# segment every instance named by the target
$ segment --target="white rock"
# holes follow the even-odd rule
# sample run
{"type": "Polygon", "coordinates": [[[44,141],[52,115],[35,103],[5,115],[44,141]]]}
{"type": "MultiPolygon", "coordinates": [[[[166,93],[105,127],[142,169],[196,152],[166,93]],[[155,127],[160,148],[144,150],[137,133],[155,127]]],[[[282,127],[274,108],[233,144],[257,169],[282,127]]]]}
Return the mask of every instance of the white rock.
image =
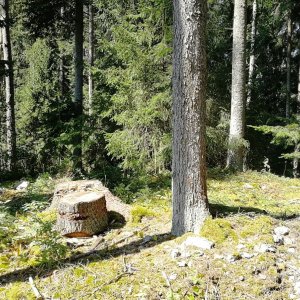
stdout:
{"type": "Polygon", "coordinates": [[[172,281],[177,279],[177,274],[176,273],[172,273],[169,277],[169,280],[172,281]]]}
{"type": "Polygon", "coordinates": [[[247,259],[253,258],[254,256],[254,254],[246,253],[248,252],[243,252],[242,254],[241,252],[241,257],[247,259]]]}
{"type": "Polygon", "coordinates": [[[292,254],[296,252],[295,248],[288,248],[287,252],[288,251],[289,253],[293,253],[292,254]]]}
{"type": "Polygon", "coordinates": [[[29,182],[28,181],[24,181],[16,187],[16,190],[23,190],[25,189],[29,186],[29,182]]]}
{"type": "Polygon", "coordinates": [[[267,276],[263,274],[259,274],[258,277],[262,280],[266,280],[267,278],[267,276]]]}
{"type": "Polygon", "coordinates": [[[196,247],[202,249],[206,249],[208,250],[213,248],[214,247],[214,243],[204,238],[200,237],[189,237],[183,242],[182,246],[186,246],[185,247],[189,246],[196,247]]]}
{"type": "Polygon", "coordinates": [[[276,243],[280,245],[283,245],[284,241],[284,240],[283,236],[280,236],[275,234],[274,233],[273,238],[274,243],[276,243]]]}
{"type": "Polygon", "coordinates": [[[180,253],[179,249],[172,249],[170,255],[172,259],[173,259],[177,258],[181,256],[181,251],[180,253]]]}
{"type": "Polygon", "coordinates": [[[284,226],[278,226],[280,227],[276,227],[274,230],[274,231],[276,235],[281,236],[288,235],[290,231],[290,229],[288,227],[284,226]]]}
{"type": "Polygon", "coordinates": [[[244,185],[245,190],[246,189],[253,189],[254,188],[251,184],[247,183],[244,185]]]}
{"type": "Polygon", "coordinates": [[[232,263],[238,260],[240,257],[239,257],[235,255],[228,255],[226,258],[226,260],[230,263],[232,263]]]}
{"type": "Polygon", "coordinates": [[[191,261],[188,262],[188,266],[190,269],[193,265],[193,262],[191,261]]]}
{"type": "Polygon", "coordinates": [[[185,261],[180,261],[178,264],[179,267],[186,267],[187,266],[187,262],[185,261]]]}
{"type": "Polygon", "coordinates": [[[242,244],[238,244],[237,247],[238,250],[242,250],[242,249],[246,248],[246,246],[242,244]]]}
{"type": "Polygon", "coordinates": [[[214,254],[214,259],[224,259],[224,255],[216,254],[215,256],[214,254]]]}
{"type": "Polygon", "coordinates": [[[254,247],[254,251],[261,253],[270,252],[274,253],[276,252],[276,248],[270,245],[266,244],[259,244],[261,245],[257,245],[254,247]]]}
{"type": "Polygon", "coordinates": [[[295,240],[288,237],[284,237],[284,245],[295,245],[295,240]]]}
{"type": "Polygon", "coordinates": [[[297,295],[300,295],[300,281],[299,281],[297,282],[296,282],[294,286],[294,290],[297,295]]]}

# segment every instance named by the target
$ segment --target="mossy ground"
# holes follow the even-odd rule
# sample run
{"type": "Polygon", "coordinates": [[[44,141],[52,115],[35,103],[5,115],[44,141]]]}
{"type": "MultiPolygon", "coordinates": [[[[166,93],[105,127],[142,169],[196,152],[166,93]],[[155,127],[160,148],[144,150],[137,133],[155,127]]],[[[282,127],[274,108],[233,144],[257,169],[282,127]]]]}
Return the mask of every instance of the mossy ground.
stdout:
{"type": "Polygon", "coordinates": [[[300,220],[296,218],[300,211],[300,180],[283,178],[270,174],[253,172],[231,175],[212,172],[209,181],[209,197],[215,217],[207,220],[200,234],[215,242],[214,249],[202,252],[192,251],[188,257],[171,258],[170,251],[180,247],[186,236],[175,239],[170,235],[171,219],[171,188],[164,188],[140,192],[134,201],[131,221],[121,228],[111,228],[103,237],[107,247],[83,259],[71,260],[74,255],[88,250],[91,246],[72,248],[52,230],[56,215],[44,209],[49,205],[49,198],[55,182],[48,177],[31,184],[31,188],[26,192],[17,192],[10,190],[0,196],[0,220],[0,284],[0,299],[36,299],[28,282],[29,275],[33,277],[36,285],[42,294],[50,299],[209,299],[288,299],[292,289],[292,283],[288,277],[288,269],[290,264],[298,268],[300,220]],[[274,227],[285,223],[291,230],[290,236],[295,239],[295,254],[288,251],[289,246],[278,246],[276,253],[260,253],[248,259],[241,258],[241,252],[253,253],[255,245],[262,243],[273,244],[272,234],[274,227]],[[235,257],[234,263],[228,260],[229,255],[235,257]]]}

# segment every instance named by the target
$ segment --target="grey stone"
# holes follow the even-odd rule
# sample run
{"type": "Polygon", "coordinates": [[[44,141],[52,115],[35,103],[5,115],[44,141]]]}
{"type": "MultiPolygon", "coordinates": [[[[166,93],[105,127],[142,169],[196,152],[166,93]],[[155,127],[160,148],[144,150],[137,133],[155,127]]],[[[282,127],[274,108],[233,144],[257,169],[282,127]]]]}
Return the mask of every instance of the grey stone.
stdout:
{"type": "Polygon", "coordinates": [[[16,187],[16,190],[23,190],[27,189],[28,185],[29,187],[29,182],[28,181],[24,181],[16,187]]]}
{"type": "Polygon", "coordinates": [[[288,227],[284,226],[278,226],[280,227],[276,227],[274,230],[274,231],[276,235],[281,236],[288,235],[290,231],[290,229],[288,227]]]}
{"type": "Polygon", "coordinates": [[[276,252],[276,248],[271,245],[267,244],[259,244],[261,245],[257,245],[254,247],[254,251],[261,253],[270,252],[274,253],[276,252]]]}
{"type": "Polygon", "coordinates": [[[214,243],[204,238],[200,237],[189,237],[183,242],[182,246],[186,247],[190,246],[192,247],[196,247],[200,249],[203,249],[208,250],[213,248],[214,247],[214,243]]]}
{"type": "Polygon", "coordinates": [[[283,236],[278,235],[274,234],[273,237],[274,244],[275,243],[281,245],[285,244],[284,243],[284,239],[283,236]]]}
{"type": "Polygon", "coordinates": [[[180,253],[179,249],[172,249],[170,255],[172,259],[173,259],[177,258],[181,256],[181,251],[180,253]]]}
{"type": "Polygon", "coordinates": [[[243,252],[242,254],[241,252],[241,257],[245,259],[249,259],[254,257],[254,254],[246,253],[248,252],[243,252]]]}

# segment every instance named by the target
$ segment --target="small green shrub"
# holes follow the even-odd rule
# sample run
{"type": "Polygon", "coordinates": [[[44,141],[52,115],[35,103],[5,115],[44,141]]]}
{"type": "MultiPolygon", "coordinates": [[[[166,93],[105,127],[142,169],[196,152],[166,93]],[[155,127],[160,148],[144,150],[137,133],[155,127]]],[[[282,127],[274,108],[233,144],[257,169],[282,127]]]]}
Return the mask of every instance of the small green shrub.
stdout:
{"type": "Polygon", "coordinates": [[[142,217],[147,217],[154,216],[155,215],[154,211],[151,210],[142,206],[136,206],[132,209],[131,214],[132,222],[135,223],[139,223],[144,218],[142,217]]]}

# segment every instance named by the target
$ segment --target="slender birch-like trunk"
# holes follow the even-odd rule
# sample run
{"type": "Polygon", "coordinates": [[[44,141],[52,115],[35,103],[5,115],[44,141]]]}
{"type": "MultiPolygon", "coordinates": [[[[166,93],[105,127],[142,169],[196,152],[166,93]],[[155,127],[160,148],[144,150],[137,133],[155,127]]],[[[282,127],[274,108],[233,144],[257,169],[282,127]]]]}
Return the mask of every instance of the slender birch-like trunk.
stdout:
{"type": "Polygon", "coordinates": [[[249,69],[248,87],[247,98],[247,107],[249,107],[251,101],[254,77],[255,63],[255,46],[256,32],[257,12],[257,0],[253,0],[252,15],[251,34],[251,46],[250,50],[249,69]]]}
{"type": "Polygon", "coordinates": [[[244,137],[245,131],[245,116],[246,94],[246,16],[247,0],[235,0],[234,12],[233,33],[232,71],[232,85],[231,108],[229,143],[229,147],[227,161],[227,166],[236,170],[243,171],[245,163],[245,155],[246,153],[244,137]]]}
{"type": "Polygon", "coordinates": [[[15,111],[14,88],[14,81],[13,66],[10,33],[9,3],[9,0],[0,0],[1,10],[1,15],[4,26],[1,28],[2,37],[3,59],[5,63],[5,87],[6,109],[6,134],[7,156],[8,156],[7,163],[7,167],[8,171],[12,171],[15,167],[16,159],[16,140],[15,117],[15,111]]]}
{"type": "Polygon", "coordinates": [[[173,210],[172,233],[177,236],[189,231],[198,232],[209,213],[207,194],[206,175],[206,157],[205,128],[206,111],[205,107],[206,95],[207,73],[206,44],[206,36],[207,0],[173,0],[174,12],[174,48],[173,65],[174,69],[173,74],[173,165],[172,169],[173,173],[173,210]]]}

